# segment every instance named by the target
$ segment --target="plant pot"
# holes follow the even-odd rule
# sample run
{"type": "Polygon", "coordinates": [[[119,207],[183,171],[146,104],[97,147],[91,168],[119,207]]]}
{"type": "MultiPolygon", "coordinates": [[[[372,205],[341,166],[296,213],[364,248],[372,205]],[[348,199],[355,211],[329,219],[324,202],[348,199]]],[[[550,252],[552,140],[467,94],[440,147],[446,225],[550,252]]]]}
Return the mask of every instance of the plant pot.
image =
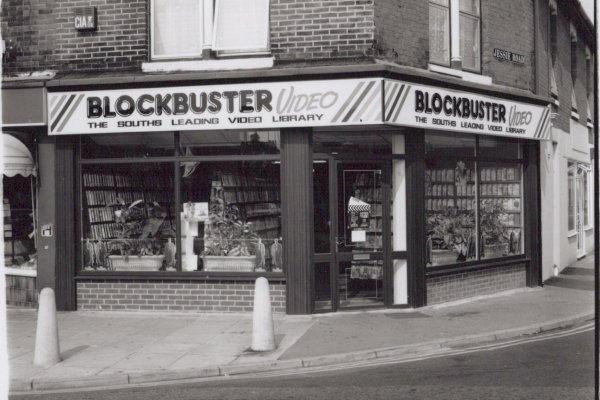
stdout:
{"type": "Polygon", "coordinates": [[[486,259],[502,257],[506,255],[508,255],[509,250],[508,247],[508,243],[505,243],[501,244],[485,245],[483,246],[484,250],[484,258],[486,259]]]}
{"type": "Polygon", "coordinates": [[[203,256],[204,264],[204,271],[224,271],[247,272],[253,272],[255,267],[256,259],[256,255],[250,256],[203,256]]]}
{"type": "Polygon", "coordinates": [[[164,257],[164,255],[145,255],[143,256],[131,255],[127,257],[120,255],[110,255],[109,258],[112,270],[119,271],[157,271],[161,268],[164,257]]]}
{"type": "Polygon", "coordinates": [[[431,251],[431,259],[432,265],[440,265],[453,264],[457,263],[458,254],[455,250],[441,249],[435,249],[431,251]]]}

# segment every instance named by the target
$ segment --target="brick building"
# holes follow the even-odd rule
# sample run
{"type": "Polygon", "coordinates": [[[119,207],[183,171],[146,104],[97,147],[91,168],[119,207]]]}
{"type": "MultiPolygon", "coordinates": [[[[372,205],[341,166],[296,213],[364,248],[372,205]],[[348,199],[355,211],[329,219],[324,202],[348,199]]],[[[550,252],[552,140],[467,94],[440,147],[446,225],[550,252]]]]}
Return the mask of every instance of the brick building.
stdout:
{"type": "Polygon", "coordinates": [[[367,307],[417,307],[526,286],[534,287],[593,248],[591,151],[595,41],[591,24],[576,1],[544,0],[348,0],[316,1],[285,0],[9,1],[2,2],[3,72],[3,133],[20,143],[13,156],[23,165],[15,176],[4,176],[5,252],[9,260],[8,302],[33,305],[41,287],[55,287],[59,309],[197,311],[239,312],[252,310],[252,283],[259,275],[269,278],[275,311],[297,314],[367,307]]]}

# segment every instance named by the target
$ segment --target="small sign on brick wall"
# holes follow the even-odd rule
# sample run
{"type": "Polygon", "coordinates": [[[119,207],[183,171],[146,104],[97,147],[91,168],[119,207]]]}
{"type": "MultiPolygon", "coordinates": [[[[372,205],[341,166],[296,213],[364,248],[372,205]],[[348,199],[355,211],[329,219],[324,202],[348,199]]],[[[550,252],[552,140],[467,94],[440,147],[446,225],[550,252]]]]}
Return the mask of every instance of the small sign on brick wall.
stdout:
{"type": "Polygon", "coordinates": [[[520,54],[514,53],[510,51],[496,48],[494,48],[493,53],[495,58],[501,61],[507,61],[523,65],[525,64],[525,56],[520,54]]]}
{"type": "Polygon", "coordinates": [[[96,30],[97,26],[97,12],[96,7],[79,7],[75,9],[75,18],[74,23],[77,30],[83,31],[92,30],[96,30]]]}

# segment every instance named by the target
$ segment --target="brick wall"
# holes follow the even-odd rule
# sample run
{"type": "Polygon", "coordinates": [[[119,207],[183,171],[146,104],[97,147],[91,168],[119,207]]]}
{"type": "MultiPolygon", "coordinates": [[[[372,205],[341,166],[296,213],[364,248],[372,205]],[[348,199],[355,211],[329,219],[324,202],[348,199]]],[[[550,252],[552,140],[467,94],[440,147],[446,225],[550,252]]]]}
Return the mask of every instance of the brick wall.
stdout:
{"type": "Polygon", "coordinates": [[[482,57],[482,71],[484,75],[492,76],[494,84],[504,85],[521,89],[535,91],[535,79],[534,70],[535,66],[534,53],[534,5],[532,0],[506,0],[502,1],[490,0],[481,0],[482,57]],[[516,64],[509,62],[497,60],[493,55],[494,48],[498,48],[511,51],[525,56],[526,60],[525,65],[516,64]]]}
{"type": "Polygon", "coordinates": [[[559,105],[557,118],[553,119],[553,125],[558,128],[566,132],[570,132],[571,100],[572,89],[571,70],[571,50],[570,27],[569,22],[565,17],[565,12],[559,1],[559,8],[557,22],[557,54],[554,68],[557,84],[559,105]]]}
{"type": "Polygon", "coordinates": [[[2,2],[2,35],[5,40],[13,40],[16,57],[4,63],[5,73],[50,69],[74,71],[79,70],[100,70],[104,69],[125,70],[138,68],[141,62],[147,59],[147,1],[143,0],[7,0],[2,2]],[[79,32],[74,27],[74,8],[94,5],[98,12],[98,29],[93,32],[79,32]]]}
{"type": "Polygon", "coordinates": [[[305,60],[329,58],[363,57],[371,45],[373,37],[373,15],[374,11],[373,0],[324,0],[316,1],[294,0],[271,0],[271,49],[274,56],[280,60],[305,60]]]}
{"type": "MultiPolygon", "coordinates": [[[[87,280],[77,282],[77,306],[79,310],[90,310],[131,311],[135,310],[164,311],[228,312],[252,312],[254,291],[254,281],[229,281],[149,280],[87,280]]],[[[273,312],[280,313],[285,313],[285,283],[270,283],[270,290],[273,312]]]]}
{"type": "Polygon", "coordinates": [[[427,289],[427,305],[436,304],[465,298],[494,293],[526,286],[526,272],[524,263],[515,265],[501,266],[496,267],[450,274],[427,278],[426,285],[427,289]]]}
{"type": "Polygon", "coordinates": [[[21,307],[36,307],[38,303],[38,293],[36,287],[36,279],[38,278],[20,276],[6,275],[6,304],[21,307]]]}
{"type": "Polygon", "coordinates": [[[378,58],[386,59],[404,65],[420,68],[426,68],[429,60],[429,6],[427,1],[402,0],[376,0],[375,9],[375,36],[376,42],[373,46],[373,55],[378,58]]]}

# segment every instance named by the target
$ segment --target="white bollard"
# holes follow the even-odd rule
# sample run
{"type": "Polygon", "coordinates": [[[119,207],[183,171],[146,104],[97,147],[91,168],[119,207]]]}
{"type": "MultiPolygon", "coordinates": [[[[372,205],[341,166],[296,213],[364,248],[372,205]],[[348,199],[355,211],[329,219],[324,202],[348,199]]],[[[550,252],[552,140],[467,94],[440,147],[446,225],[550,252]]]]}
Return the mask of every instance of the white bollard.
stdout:
{"type": "Polygon", "coordinates": [[[256,278],[255,287],[253,313],[253,329],[251,349],[254,351],[270,351],[275,349],[276,345],[275,346],[274,330],[268,280],[263,277],[256,278]]]}
{"type": "Polygon", "coordinates": [[[37,366],[51,366],[61,361],[59,346],[58,329],[55,296],[53,289],[49,288],[45,288],[40,292],[35,348],[33,364],[37,366]]]}

